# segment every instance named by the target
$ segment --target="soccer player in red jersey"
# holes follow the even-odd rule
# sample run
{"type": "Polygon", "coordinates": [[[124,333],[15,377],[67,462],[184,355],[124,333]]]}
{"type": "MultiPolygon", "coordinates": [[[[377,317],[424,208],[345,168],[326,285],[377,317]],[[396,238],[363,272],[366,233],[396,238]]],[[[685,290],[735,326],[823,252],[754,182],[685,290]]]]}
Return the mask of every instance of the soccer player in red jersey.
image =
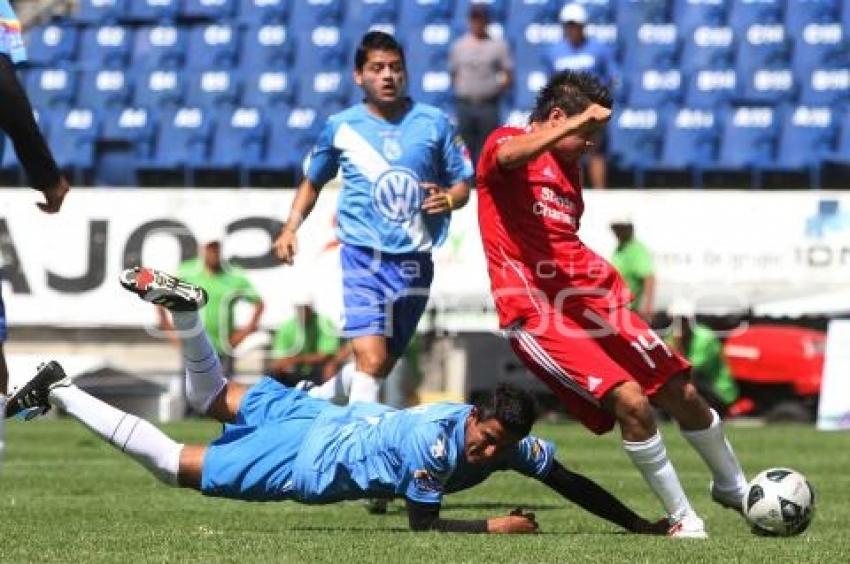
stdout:
{"type": "Polygon", "coordinates": [[[717,503],[740,511],[747,478],[724,434],[719,416],[706,403],[689,379],[689,364],[663,342],[641,318],[626,307],[632,296],[615,268],[580,241],[578,230],[584,207],[578,158],[593,145],[593,137],[610,119],[612,102],[609,91],[589,74],[566,71],[554,75],[539,94],[527,128],[503,127],[494,131],[484,145],[477,171],[479,223],[497,312],[515,353],[537,377],[547,384],[576,418],[597,435],[619,425],[625,450],[669,514],[671,537],[706,538],[704,524],[691,506],[668,456],[655,420],[652,404],[664,409],[679,423],[681,433],[705,461],[712,473],[711,496],[717,503]]]}

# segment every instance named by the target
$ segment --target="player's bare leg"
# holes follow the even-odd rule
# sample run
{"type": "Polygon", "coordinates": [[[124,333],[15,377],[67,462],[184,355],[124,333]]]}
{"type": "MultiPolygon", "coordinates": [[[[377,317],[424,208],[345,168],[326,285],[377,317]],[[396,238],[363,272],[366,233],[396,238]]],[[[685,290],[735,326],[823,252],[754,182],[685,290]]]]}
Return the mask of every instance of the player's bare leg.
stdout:
{"type": "Polygon", "coordinates": [[[380,386],[397,360],[395,356],[390,353],[387,347],[387,339],[381,335],[369,335],[352,338],[352,347],[355,358],[355,367],[356,371],[353,375],[349,399],[349,403],[358,402],[377,403],[379,398],[380,386]]]}
{"type": "Polygon", "coordinates": [[[671,536],[686,538],[706,538],[703,522],[697,515],[691,506],[675,470],[667,455],[662,438],[658,430],[650,403],[639,384],[635,382],[625,382],[610,392],[603,400],[604,407],[616,417],[620,427],[626,452],[664,507],[671,523],[671,536]]]}
{"type": "Polygon", "coordinates": [[[714,501],[726,507],[741,511],[747,481],[740,464],[724,433],[720,417],[704,400],[690,379],[686,374],[678,374],[669,380],[654,396],[653,401],[673,417],[679,424],[683,436],[700,455],[712,472],[711,495],[714,501]]]}
{"type": "Polygon", "coordinates": [[[201,490],[203,462],[208,447],[200,445],[185,445],[180,454],[178,478],[178,484],[183,487],[201,490]]]}

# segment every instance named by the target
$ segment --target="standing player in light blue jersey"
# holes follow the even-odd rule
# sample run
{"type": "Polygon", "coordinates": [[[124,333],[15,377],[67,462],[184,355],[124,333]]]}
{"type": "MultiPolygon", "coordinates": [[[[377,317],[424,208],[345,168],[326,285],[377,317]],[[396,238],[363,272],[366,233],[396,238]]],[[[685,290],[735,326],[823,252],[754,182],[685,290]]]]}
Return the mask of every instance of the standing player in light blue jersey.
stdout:
{"type": "Polygon", "coordinates": [[[533,398],[524,391],[502,386],[488,400],[476,406],[444,403],[399,410],[376,404],[337,406],[266,378],[251,388],[224,379],[220,361],[203,329],[196,309],[205,303],[205,291],[159,271],[136,267],[121,274],[122,285],[146,301],[169,307],[181,338],[188,400],[195,409],[225,423],[223,435],[208,445],[183,445],[175,442],[149,423],[95,399],[70,383],[58,363],[50,362],[9,398],[6,417],[27,409],[59,407],[138,462],[166,484],[196,489],[206,495],[253,501],[294,501],[311,505],[363,498],[406,498],[411,529],[453,532],[530,533],[539,529],[533,515],[521,511],[485,520],[454,520],[439,518],[440,506],[444,494],[467,489],[485,480],[494,471],[513,470],[538,480],[584,508],[633,532],[664,534],[667,524],[645,521],[592,481],[568,470],[555,460],[553,444],[528,435],[536,417],[533,398]]]}
{"type": "Polygon", "coordinates": [[[385,378],[410,341],[426,305],[433,274],[431,250],[443,243],[447,235],[451,212],[467,203],[473,170],[466,147],[445,114],[434,107],[414,102],[407,97],[404,53],[398,42],[387,33],[372,31],[363,37],[355,55],[354,81],[364,90],[364,101],[330,117],[305,164],[305,178],[299,187],[288,219],[274,246],[281,261],[292,265],[297,249],[296,231],[312,210],[323,186],[341,170],[343,184],[338,207],[338,236],[342,243],[341,254],[344,302],[344,335],[351,337],[355,360],[349,401],[377,402],[380,380],[385,378]]]}

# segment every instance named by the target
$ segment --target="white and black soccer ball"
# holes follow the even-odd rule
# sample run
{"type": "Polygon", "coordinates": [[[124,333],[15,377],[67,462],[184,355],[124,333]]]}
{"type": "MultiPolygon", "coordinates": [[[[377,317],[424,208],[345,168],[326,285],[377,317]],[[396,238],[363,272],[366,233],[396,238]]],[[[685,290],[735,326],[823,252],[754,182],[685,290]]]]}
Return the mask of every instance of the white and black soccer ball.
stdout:
{"type": "Polygon", "coordinates": [[[798,472],[787,468],[771,468],[761,472],[749,483],[744,500],[744,515],[753,528],[755,534],[770,536],[793,536],[801,533],[809,527],[814,516],[815,506],[815,493],[805,476],[798,472]]]}

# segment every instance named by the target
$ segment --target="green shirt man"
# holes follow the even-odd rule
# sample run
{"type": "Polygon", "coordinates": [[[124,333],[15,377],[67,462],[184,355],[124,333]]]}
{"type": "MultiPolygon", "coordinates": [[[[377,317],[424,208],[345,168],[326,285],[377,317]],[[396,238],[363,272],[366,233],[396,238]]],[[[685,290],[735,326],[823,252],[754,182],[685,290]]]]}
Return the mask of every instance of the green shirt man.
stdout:
{"type": "Polygon", "coordinates": [[[690,338],[683,344],[686,348],[683,352],[693,366],[692,370],[695,378],[703,382],[705,386],[711,390],[713,394],[727,406],[735,402],[739,394],[739,389],[722,354],[722,343],[715,333],[709,327],[695,322],[691,330],[690,338]]]}
{"type": "Polygon", "coordinates": [[[311,308],[300,306],[304,311],[283,323],[276,332],[272,345],[272,354],[277,360],[275,364],[276,371],[282,373],[293,373],[298,377],[304,379],[311,378],[316,367],[333,358],[341,346],[337,327],[331,319],[317,314],[311,308]]]}
{"type": "Polygon", "coordinates": [[[618,240],[618,245],[611,259],[613,265],[625,280],[634,297],[630,307],[648,319],[653,314],[654,304],[654,267],[651,253],[643,243],[634,238],[634,230],[632,223],[612,223],[612,229],[618,240]]]}

